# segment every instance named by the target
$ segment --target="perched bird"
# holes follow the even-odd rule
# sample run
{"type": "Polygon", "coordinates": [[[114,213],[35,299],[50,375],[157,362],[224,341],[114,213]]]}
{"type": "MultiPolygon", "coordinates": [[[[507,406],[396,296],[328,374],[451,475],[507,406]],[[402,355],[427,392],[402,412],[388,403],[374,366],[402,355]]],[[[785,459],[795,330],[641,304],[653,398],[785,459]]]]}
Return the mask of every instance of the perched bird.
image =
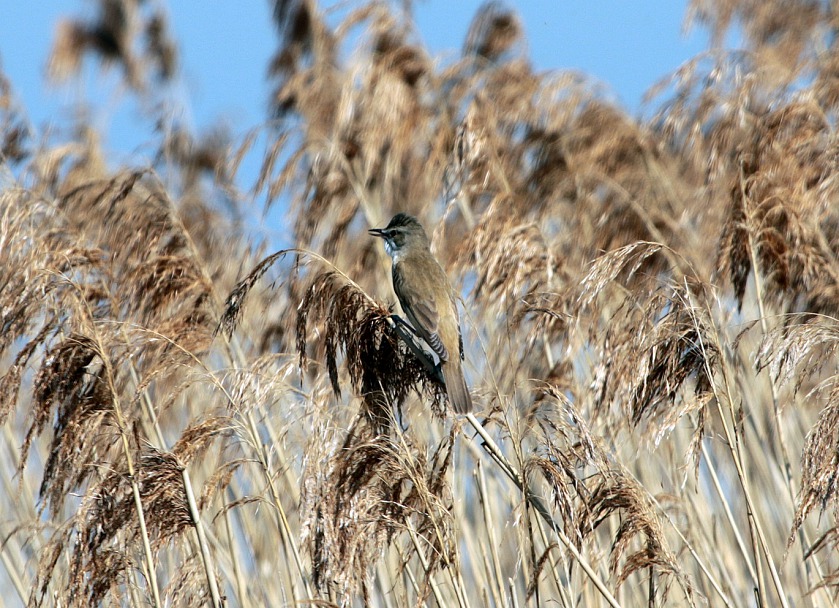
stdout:
{"type": "Polygon", "coordinates": [[[431,253],[429,239],[424,229],[415,217],[401,212],[394,216],[386,227],[368,230],[370,234],[384,239],[386,251],[392,257],[392,278],[394,290],[402,308],[414,330],[432,349],[438,357],[449,401],[456,413],[466,414],[472,410],[472,401],[462,370],[463,349],[455,297],[444,270],[431,253]]]}

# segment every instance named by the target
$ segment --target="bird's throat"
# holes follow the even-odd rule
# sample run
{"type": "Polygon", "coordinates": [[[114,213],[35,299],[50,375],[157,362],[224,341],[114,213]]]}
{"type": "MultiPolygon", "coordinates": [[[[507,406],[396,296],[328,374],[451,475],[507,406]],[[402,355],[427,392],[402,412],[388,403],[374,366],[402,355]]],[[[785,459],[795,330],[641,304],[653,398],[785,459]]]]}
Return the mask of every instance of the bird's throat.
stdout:
{"type": "Polygon", "coordinates": [[[401,249],[394,246],[390,241],[386,240],[385,243],[385,247],[386,251],[392,259],[392,262],[395,266],[402,258],[402,253],[401,249]]]}

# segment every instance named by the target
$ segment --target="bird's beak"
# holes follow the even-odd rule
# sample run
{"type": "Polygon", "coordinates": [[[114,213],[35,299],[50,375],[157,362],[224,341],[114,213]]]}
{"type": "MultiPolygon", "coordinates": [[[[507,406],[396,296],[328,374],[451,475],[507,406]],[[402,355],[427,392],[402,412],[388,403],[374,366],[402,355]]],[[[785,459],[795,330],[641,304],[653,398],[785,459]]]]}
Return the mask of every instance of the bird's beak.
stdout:
{"type": "Polygon", "coordinates": [[[368,229],[368,233],[373,236],[382,237],[380,238],[385,238],[385,234],[384,229],[378,228],[368,229]]]}

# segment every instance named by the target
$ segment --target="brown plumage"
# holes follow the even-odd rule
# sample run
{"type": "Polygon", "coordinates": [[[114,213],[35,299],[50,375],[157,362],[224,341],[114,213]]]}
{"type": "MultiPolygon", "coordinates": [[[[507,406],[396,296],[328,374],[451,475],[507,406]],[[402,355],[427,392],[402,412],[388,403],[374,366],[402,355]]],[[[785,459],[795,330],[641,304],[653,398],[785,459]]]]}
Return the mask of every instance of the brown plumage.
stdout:
{"type": "Polygon", "coordinates": [[[457,413],[469,413],[472,408],[472,401],[462,370],[463,351],[455,296],[443,269],[431,253],[429,240],[421,224],[414,217],[399,212],[384,229],[373,229],[369,232],[384,239],[386,249],[392,259],[392,277],[394,290],[404,312],[415,331],[432,349],[439,358],[441,369],[450,403],[457,413]]]}

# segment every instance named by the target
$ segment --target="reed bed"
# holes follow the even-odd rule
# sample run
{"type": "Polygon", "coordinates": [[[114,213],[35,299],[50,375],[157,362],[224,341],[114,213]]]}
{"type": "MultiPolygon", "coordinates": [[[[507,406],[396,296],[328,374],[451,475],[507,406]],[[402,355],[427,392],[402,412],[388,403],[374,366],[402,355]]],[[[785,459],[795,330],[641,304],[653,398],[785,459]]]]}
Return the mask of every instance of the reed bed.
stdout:
{"type": "Polygon", "coordinates": [[[164,11],[155,3],[100,0],[90,20],[68,18],[57,25],[47,77],[72,83],[88,61],[121,75],[125,94],[150,112],[153,164],[115,166],[94,125],[81,113],[69,134],[46,136],[32,128],[8,78],[0,77],[0,429],[0,588],[9,606],[507,606],[836,606],[839,577],[837,475],[839,464],[839,182],[839,39],[836,6],[816,1],[692,0],[686,18],[711,32],[711,48],[653,86],[641,116],[632,117],[584,74],[535,71],[526,56],[526,35],[515,10],[491,1],[478,10],[458,58],[445,65],[421,46],[407,3],[363,2],[324,7],[311,0],[279,0],[273,4],[279,47],[267,70],[272,92],[266,122],[245,133],[189,133],[171,120],[179,52],[164,11]],[[397,210],[417,215],[431,234],[433,249],[459,291],[467,377],[477,412],[456,418],[426,357],[396,323],[388,256],[366,229],[383,225],[397,210]],[[246,219],[268,208],[280,221],[281,244],[259,238],[246,219]],[[247,184],[239,169],[248,154],[261,159],[261,172],[247,184]],[[720,46],[732,29],[743,43],[737,51],[720,46]]]}

